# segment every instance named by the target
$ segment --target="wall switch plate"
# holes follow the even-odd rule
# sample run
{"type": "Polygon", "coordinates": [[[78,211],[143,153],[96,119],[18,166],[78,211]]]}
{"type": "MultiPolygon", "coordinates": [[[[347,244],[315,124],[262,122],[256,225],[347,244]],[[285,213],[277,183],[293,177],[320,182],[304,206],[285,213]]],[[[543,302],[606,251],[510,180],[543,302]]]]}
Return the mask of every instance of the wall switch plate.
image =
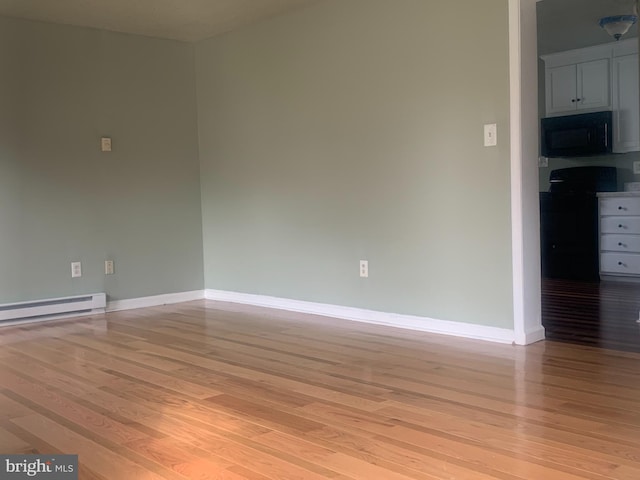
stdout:
{"type": "Polygon", "coordinates": [[[101,140],[101,151],[104,152],[111,152],[112,150],[112,141],[110,137],[102,137],[101,140]]]}
{"type": "Polygon", "coordinates": [[[633,164],[633,173],[636,174],[640,174],[640,161],[634,161],[633,164]]]}
{"type": "Polygon", "coordinates": [[[360,263],[360,277],[365,278],[369,277],[368,276],[368,261],[364,260],[361,260],[360,263]]]}
{"type": "Polygon", "coordinates": [[[106,260],[105,263],[105,275],[113,275],[114,273],[114,262],[111,260],[106,260]]]}
{"type": "Polygon", "coordinates": [[[72,278],[82,277],[82,271],[81,262],[72,262],[71,265],[71,274],[72,278]]]}
{"type": "Polygon", "coordinates": [[[548,167],[548,158],[546,157],[541,156],[538,160],[538,165],[540,168],[544,168],[548,167]]]}
{"type": "Polygon", "coordinates": [[[497,146],[497,124],[484,124],[484,146],[486,147],[497,146]]]}

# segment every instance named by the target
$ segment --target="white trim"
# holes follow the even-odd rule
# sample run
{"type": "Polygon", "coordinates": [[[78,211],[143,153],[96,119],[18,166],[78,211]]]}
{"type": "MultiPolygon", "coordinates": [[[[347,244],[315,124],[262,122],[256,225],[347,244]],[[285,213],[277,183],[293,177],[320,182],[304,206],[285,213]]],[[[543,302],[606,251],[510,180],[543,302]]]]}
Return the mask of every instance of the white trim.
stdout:
{"type": "Polygon", "coordinates": [[[159,295],[144,297],[111,301],[107,303],[106,311],[109,312],[159,306],[163,305],[199,300],[204,298],[204,290],[192,291],[159,295]]]}
{"type": "Polygon", "coordinates": [[[324,316],[366,323],[389,326],[412,330],[470,338],[501,343],[514,343],[514,332],[508,329],[465,323],[441,320],[417,316],[382,312],[350,307],[250,294],[206,289],[205,298],[209,300],[235,303],[324,316]]]}
{"type": "Polygon", "coordinates": [[[544,339],[544,329],[541,322],[540,264],[538,186],[537,167],[533,167],[537,154],[537,96],[523,95],[523,91],[537,91],[536,3],[531,0],[509,0],[509,57],[510,79],[510,125],[511,193],[512,260],[513,314],[515,343],[525,345],[544,339]]]}
{"type": "Polygon", "coordinates": [[[522,338],[523,342],[521,343],[516,342],[517,344],[522,345],[527,345],[541,341],[546,338],[545,331],[544,327],[541,326],[535,330],[527,331],[524,333],[522,338]]]}
{"type": "Polygon", "coordinates": [[[524,269],[522,201],[522,147],[521,109],[522,105],[521,84],[521,46],[520,41],[521,27],[520,23],[521,9],[520,0],[509,0],[509,54],[510,76],[510,130],[511,184],[512,246],[513,304],[514,314],[514,331],[517,343],[521,345],[524,340],[524,269]]]}

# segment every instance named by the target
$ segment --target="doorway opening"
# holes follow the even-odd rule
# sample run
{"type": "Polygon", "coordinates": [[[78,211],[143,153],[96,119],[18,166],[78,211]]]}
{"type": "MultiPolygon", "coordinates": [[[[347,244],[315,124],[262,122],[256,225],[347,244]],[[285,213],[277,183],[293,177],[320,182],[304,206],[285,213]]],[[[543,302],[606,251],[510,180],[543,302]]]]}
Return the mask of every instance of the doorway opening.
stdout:
{"type": "MultiPolygon", "coordinates": [[[[523,57],[531,52],[530,42],[535,41],[538,88],[537,109],[540,117],[563,116],[598,111],[613,111],[616,128],[637,137],[616,152],[602,155],[541,158],[537,170],[538,198],[526,197],[525,202],[534,201],[540,209],[539,216],[524,220],[525,224],[540,218],[540,239],[541,267],[540,276],[541,320],[547,339],[628,351],[640,351],[640,326],[637,322],[640,309],[640,277],[608,275],[606,260],[604,273],[600,267],[609,256],[626,255],[631,261],[639,252],[621,252],[622,247],[630,243],[619,237],[609,248],[609,234],[619,234],[600,227],[603,221],[598,206],[603,191],[622,192],[627,184],[640,182],[640,175],[634,174],[633,163],[640,160],[640,108],[638,100],[638,75],[637,26],[624,36],[624,42],[616,44],[598,24],[597,18],[634,11],[635,0],[521,0],[519,6],[523,57]],[[585,170],[592,172],[615,170],[614,184],[611,188],[578,186],[582,191],[570,188],[554,192],[552,181],[567,181],[583,174],[585,170]],[[559,106],[560,90],[567,86],[576,87],[576,91],[590,83],[606,94],[589,108],[580,108],[568,98],[568,106],[559,106]],[[567,73],[567,79],[575,78],[574,85],[559,84],[559,73],[567,73]],[[614,43],[618,49],[603,61],[605,51],[614,43]],[[535,24],[535,40],[530,35],[531,22],[535,24]],[[632,107],[633,111],[615,116],[622,109],[632,107]],[[620,95],[627,95],[622,102],[620,95]],[[616,88],[628,91],[620,93],[616,88]]],[[[538,144],[540,122],[536,117],[536,127],[522,131],[524,146],[526,137],[538,144]]],[[[625,268],[626,258],[616,258],[610,269],[625,268]]],[[[640,239],[640,231],[626,231],[629,240],[640,239]]],[[[537,147],[535,156],[522,156],[523,163],[537,158],[537,147]]],[[[523,58],[523,66],[535,60],[523,58]]],[[[640,217],[640,192],[637,200],[640,217]]],[[[633,211],[622,211],[630,217],[633,211]]],[[[592,101],[595,90],[589,94],[592,101]]],[[[616,211],[611,217],[619,218],[616,211]]],[[[572,100],[582,97],[576,94],[572,100]]]]}

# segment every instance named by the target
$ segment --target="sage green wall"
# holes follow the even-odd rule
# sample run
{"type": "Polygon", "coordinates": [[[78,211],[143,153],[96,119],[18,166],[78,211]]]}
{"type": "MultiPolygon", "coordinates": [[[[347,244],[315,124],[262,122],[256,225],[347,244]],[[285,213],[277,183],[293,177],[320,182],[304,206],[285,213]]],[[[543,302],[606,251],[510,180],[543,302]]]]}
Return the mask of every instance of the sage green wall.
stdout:
{"type": "Polygon", "coordinates": [[[406,0],[330,0],[197,44],[196,59],[203,216],[205,283],[207,288],[297,299],[509,328],[513,328],[510,218],[508,13],[507,0],[463,0],[454,2],[406,0]],[[483,148],[483,123],[498,123],[499,147],[483,148]],[[358,260],[369,260],[370,278],[358,278],[358,260]]]}
{"type": "Polygon", "coordinates": [[[106,292],[110,300],[203,289],[201,220],[195,96],[194,46],[183,43],[0,17],[0,236],[0,303],[93,292],[106,292]],[[114,152],[100,153],[100,136],[112,136],[114,152]],[[82,261],[83,277],[70,279],[71,261],[82,261]],[[116,274],[105,278],[103,262],[107,258],[115,260],[116,274]]]}

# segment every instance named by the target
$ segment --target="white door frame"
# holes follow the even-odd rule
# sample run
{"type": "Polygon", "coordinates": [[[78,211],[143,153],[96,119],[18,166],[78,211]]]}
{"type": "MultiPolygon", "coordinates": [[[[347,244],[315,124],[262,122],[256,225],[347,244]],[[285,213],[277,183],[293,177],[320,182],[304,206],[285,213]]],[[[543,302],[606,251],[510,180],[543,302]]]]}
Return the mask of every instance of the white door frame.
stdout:
{"type": "Polygon", "coordinates": [[[526,345],[544,339],[544,330],[541,320],[541,297],[539,196],[538,173],[538,85],[536,0],[508,0],[509,12],[510,115],[511,203],[513,294],[514,328],[515,344],[526,345]]]}

